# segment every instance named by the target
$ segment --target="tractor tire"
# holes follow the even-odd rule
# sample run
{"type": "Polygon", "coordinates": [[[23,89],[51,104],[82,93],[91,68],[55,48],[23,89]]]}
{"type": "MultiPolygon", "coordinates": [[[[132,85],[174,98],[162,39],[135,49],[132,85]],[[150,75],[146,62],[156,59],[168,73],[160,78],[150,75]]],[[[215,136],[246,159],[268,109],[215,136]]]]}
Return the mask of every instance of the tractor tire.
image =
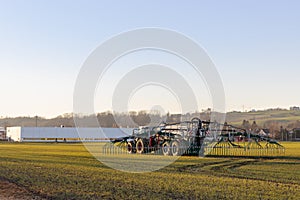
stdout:
{"type": "Polygon", "coordinates": [[[136,151],[136,150],[132,142],[128,142],[127,147],[127,152],[131,154],[135,153],[136,151]]]}
{"type": "Polygon", "coordinates": [[[143,153],[145,149],[143,140],[142,139],[138,139],[140,140],[137,140],[136,145],[136,153],[140,153],[139,154],[143,153]]]}
{"type": "Polygon", "coordinates": [[[171,144],[171,154],[174,156],[180,156],[181,152],[180,145],[178,141],[173,141],[171,144]]]}
{"type": "Polygon", "coordinates": [[[166,143],[165,141],[162,145],[162,152],[164,156],[166,156],[170,155],[171,150],[170,149],[170,143],[166,141],[166,143]]]}

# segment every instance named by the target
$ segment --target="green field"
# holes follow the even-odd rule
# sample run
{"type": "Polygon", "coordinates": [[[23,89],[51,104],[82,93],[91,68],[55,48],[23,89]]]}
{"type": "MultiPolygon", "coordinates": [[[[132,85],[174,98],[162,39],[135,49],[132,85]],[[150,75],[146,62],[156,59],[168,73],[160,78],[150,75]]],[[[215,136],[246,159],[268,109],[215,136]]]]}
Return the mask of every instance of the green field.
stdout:
{"type": "MultiPolygon", "coordinates": [[[[176,199],[300,199],[300,143],[282,143],[286,148],[285,157],[274,159],[244,158],[215,158],[181,157],[174,163],[158,171],[147,173],[129,173],[117,171],[102,164],[89,154],[82,144],[66,144],[0,143],[0,179],[7,180],[25,188],[37,195],[50,199],[176,199]]],[[[146,158],[153,155],[140,155],[146,158]]]]}

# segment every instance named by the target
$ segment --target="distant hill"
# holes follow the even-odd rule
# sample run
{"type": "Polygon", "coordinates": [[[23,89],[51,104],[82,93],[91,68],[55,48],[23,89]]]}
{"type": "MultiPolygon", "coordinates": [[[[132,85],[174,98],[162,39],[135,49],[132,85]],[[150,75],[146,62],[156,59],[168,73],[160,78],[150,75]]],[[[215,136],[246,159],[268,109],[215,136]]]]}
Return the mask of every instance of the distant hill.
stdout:
{"type": "MultiPolygon", "coordinates": [[[[284,128],[290,129],[295,128],[300,128],[300,111],[296,110],[274,109],[267,110],[260,111],[240,112],[230,112],[226,114],[226,123],[241,127],[244,120],[248,121],[251,125],[255,121],[258,126],[262,128],[272,128],[275,130],[279,130],[280,126],[284,128]]],[[[133,127],[137,125],[146,125],[152,119],[156,119],[156,121],[165,120],[169,122],[175,122],[180,121],[180,115],[176,114],[169,114],[166,116],[161,116],[158,114],[150,114],[143,111],[138,112],[130,112],[130,114],[116,114],[115,116],[110,112],[106,112],[97,114],[97,118],[101,126],[106,127],[116,127],[117,124],[123,127],[133,127]],[[115,122],[114,117],[117,118],[118,123],[115,122]]],[[[0,118],[0,127],[15,126],[57,126],[74,127],[73,114],[65,114],[63,115],[49,119],[41,117],[26,117],[4,118],[0,118]]],[[[190,119],[194,117],[199,117],[205,120],[209,119],[209,111],[198,113],[191,113],[185,114],[182,118],[186,120],[190,119]]],[[[91,116],[86,116],[86,122],[91,116]]]]}
{"type": "Polygon", "coordinates": [[[243,120],[254,121],[256,121],[257,125],[262,126],[275,122],[279,124],[284,127],[288,127],[292,128],[292,124],[299,123],[296,121],[300,121],[300,111],[295,111],[280,109],[270,109],[268,110],[259,111],[245,112],[231,112],[227,113],[226,117],[226,121],[231,124],[236,125],[241,125],[243,120]]]}

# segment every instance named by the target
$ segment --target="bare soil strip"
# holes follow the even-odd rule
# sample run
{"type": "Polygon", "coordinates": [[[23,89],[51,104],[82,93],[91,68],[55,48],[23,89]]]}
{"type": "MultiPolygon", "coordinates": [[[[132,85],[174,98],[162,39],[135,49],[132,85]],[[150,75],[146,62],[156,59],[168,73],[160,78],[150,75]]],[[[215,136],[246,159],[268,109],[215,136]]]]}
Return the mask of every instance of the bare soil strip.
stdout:
{"type": "Polygon", "coordinates": [[[3,180],[0,179],[0,199],[3,200],[41,200],[44,199],[40,197],[17,185],[13,183],[3,180]]]}

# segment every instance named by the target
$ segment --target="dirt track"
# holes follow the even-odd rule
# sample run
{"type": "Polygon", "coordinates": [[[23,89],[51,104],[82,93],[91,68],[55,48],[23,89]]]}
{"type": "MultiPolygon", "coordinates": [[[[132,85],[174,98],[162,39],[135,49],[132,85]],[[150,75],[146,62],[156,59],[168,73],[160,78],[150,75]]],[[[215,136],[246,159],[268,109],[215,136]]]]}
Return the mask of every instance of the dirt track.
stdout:
{"type": "Polygon", "coordinates": [[[0,180],[0,199],[3,200],[40,200],[44,199],[35,195],[23,188],[18,186],[17,185],[4,180],[0,180]]]}

